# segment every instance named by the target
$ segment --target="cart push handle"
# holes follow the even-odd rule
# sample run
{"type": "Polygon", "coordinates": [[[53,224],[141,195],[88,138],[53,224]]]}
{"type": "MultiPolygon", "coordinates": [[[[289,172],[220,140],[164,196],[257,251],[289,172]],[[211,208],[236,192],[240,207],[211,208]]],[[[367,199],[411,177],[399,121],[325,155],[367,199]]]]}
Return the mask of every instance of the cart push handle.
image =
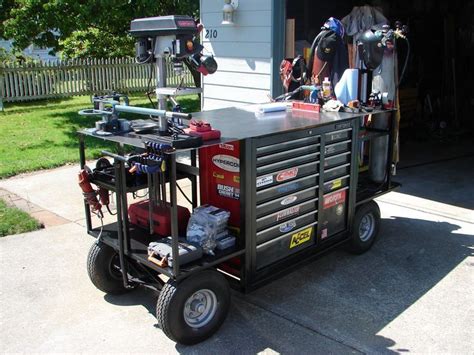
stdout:
{"type": "Polygon", "coordinates": [[[118,105],[113,105],[113,111],[117,112],[132,113],[143,115],[158,116],[164,116],[168,118],[191,119],[192,115],[188,113],[175,112],[163,110],[154,109],[138,107],[134,106],[118,105]]]}
{"type": "Polygon", "coordinates": [[[100,101],[108,104],[112,104],[112,109],[108,108],[103,110],[95,109],[88,109],[80,110],[78,114],[85,116],[94,116],[109,115],[113,115],[119,112],[127,113],[131,113],[150,116],[163,116],[169,118],[185,119],[188,120],[192,119],[192,115],[188,113],[175,112],[163,110],[154,109],[131,106],[125,105],[121,105],[116,101],[111,101],[104,100],[100,101]]]}
{"type": "Polygon", "coordinates": [[[101,153],[102,155],[107,156],[119,161],[126,163],[128,163],[129,160],[130,159],[125,157],[105,150],[102,150],[101,153]]]}

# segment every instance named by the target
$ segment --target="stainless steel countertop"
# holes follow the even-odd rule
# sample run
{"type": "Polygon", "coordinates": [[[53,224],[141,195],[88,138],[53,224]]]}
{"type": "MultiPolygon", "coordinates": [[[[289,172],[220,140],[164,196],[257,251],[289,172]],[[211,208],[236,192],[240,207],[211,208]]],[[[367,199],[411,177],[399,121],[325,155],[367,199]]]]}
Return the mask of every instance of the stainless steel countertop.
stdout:
{"type": "Polygon", "coordinates": [[[250,109],[258,107],[258,105],[252,105],[245,108],[226,108],[201,112],[193,114],[193,119],[200,119],[209,122],[213,128],[221,131],[221,138],[227,140],[239,140],[248,138],[261,137],[272,134],[296,130],[316,127],[340,121],[348,120],[366,115],[367,113],[322,112],[318,113],[295,111],[286,111],[262,114],[250,111],[250,109]]]}
{"type": "MultiPolygon", "coordinates": [[[[287,132],[296,130],[313,128],[341,121],[346,121],[369,114],[367,113],[323,112],[318,113],[295,111],[290,110],[265,114],[255,113],[258,105],[253,105],[242,108],[227,108],[205,111],[192,114],[194,119],[199,119],[209,122],[213,128],[221,131],[221,140],[206,141],[201,147],[209,146],[221,143],[250,138],[261,137],[277,133],[287,132]]],[[[142,138],[128,134],[101,136],[96,135],[87,130],[80,130],[79,134],[91,136],[108,141],[131,145],[138,147],[143,147],[142,138]]],[[[391,111],[378,110],[370,113],[374,115],[391,111]]]]}

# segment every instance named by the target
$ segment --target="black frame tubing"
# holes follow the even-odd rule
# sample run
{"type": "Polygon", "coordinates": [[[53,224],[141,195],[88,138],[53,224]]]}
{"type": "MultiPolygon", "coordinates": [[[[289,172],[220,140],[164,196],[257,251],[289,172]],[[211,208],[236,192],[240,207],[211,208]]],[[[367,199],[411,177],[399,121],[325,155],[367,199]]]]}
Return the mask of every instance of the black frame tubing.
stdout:
{"type": "Polygon", "coordinates": [[[122,196],[123,192],[122,171],[121,173],[123,162],[117,159],[114,159],[115,181],[116,194],[118,195],[117,202],[117,216],[118,238],[118,243],[119,247],[118,249],[120,265],[121,270],[122,274],[123,284],[125,288],[129,288],[128,280],[128,276],[127,267],[125,259],[125,250],[124,245],[126,244],[124,240],[126,235],[124,232],[125,227],[123,224],[123,201],[122,196]]]}
{"type": "MultiPolygon", "coordinates": [[[[86,166],[85,149],[85,137],[81,134],[79,134],[79,142],[80,164],[80,169],[82,170],[86,166]]],[[[85,198],[84,200],[84,208],[85,212],[86,224],[87,232],[89,233],[92,229],[92,221],[90,209],[90,206],[86,200],[85,198]]]]}
{"type": "Polygon", "coordinates": [[[169,178],[170,186],[171,227],[172,251],[173,264],[172,268],[174,277],[177,278],[179,275],[180,270],[179,259],[179,241],[178,222],[177,199],[177,189],[176,185],[177,181],[176,168],[176,154],[169,154],[170,170],[169,178]]]}

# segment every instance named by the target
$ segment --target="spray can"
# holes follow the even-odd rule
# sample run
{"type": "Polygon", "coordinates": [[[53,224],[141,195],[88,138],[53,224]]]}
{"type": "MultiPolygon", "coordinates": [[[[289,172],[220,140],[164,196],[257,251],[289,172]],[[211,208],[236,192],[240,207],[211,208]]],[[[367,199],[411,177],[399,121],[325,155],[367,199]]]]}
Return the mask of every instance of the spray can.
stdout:
{"type": "Polygon", "coordinates": [[[331,83],[328,77],[325,77],[323,82],[322,85],[322,98],[326,100],[331,98],[331,83]]]}

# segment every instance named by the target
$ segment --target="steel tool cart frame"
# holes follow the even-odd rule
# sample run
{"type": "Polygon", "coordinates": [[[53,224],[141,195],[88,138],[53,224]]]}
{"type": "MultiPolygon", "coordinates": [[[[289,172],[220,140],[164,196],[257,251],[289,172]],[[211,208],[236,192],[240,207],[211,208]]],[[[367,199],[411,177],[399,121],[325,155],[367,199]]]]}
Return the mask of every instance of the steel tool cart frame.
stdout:
{"type": "Polygon", "coordinates": [[[80,161],[81,169],[85,166],[85,136],[116,143],[118,154],[103,152],[105,156],[113,158],[115,185],[97,181],[91,182],[116,193],[117,218],[115,223],[93,228],[90,206],[85,202],[87,232],[98,239],[91,250],[88,267],[98,272],[104,272],[120,284],[118,289],[102,289],[107,292],[124,291],[141,285],[161,291],[157,311],[158,322],[167,336],[179,342],[189,344],[201,341],[216,331],[225,318],[229,302],[229,286],[243,292],[248,292],[278,277],[294,268],[343,243],[356,244],[354,251],[360,253],[370,248],[377,233],[380,213],[373,199],[398,187],[398,183],[392,181],[393,149],[396,121],[393,111],[375,110],[371,113],[299,113],[294,111],[258,116],[249,110],[230,108],[194,114],[194,118],[206,120],[222,132],[221,140],[204,142],[201,147],[179,150],[168,154],[168,176],[171,211],[172,267],[160,267],[147,259],[147,249],[150,238],[149,232],[131,225],[128,216],[128,194],[149,186],[127,187],[125,176],[126,146],[144,148],[144,136],[129,134],[97,136],[87,130],[79,131],[80,161]],[[235,246],[180,266],[178,252],[179,245],[178,232],[177,181],[185,178],[191,181],[192,208],[198,207],[198,176],[197,149],[235,141],[240,141],[240,235],[235,246]],[[375,139],[388,136],[388,145],[385,182],[361,187],[358,158],[361,142],[375,139]],[[390,128],[386,130],[361,128],[361,118],[368,114],[376,121],[378,115],[390,115],[390,128]],[[338,191],[344,194],[346,203],[335,212],[327,207],[324,197],[338,191]],[[333,223],[334,217],[338,222],[338,231],[331,236],[324,235],[322,223],[333,223]],[[95,258],[105,244],[111,260],[108,265],[100,264],[95,258]],[[182,151],[189,152],[191,164],[178,163],[176,153],[182,151]],[[284,209],[293,206],[301,213],[285,218],[284,214],[272,219],[284,209]],[[223,265],[237,259],[241,262],[231,264],[238,269],[237,274],[228,271],[223,265]],[[294,172],[283,182],[279,183],[278,174],[289,171],[294,172]],[[288,229],[280,227],[288,218],[292,220],[288,229]],[[292,196],[291,200],[283,202],[287,196],[292,196]],[[169,278],[166,282],[160,274],[169,278]]]}

